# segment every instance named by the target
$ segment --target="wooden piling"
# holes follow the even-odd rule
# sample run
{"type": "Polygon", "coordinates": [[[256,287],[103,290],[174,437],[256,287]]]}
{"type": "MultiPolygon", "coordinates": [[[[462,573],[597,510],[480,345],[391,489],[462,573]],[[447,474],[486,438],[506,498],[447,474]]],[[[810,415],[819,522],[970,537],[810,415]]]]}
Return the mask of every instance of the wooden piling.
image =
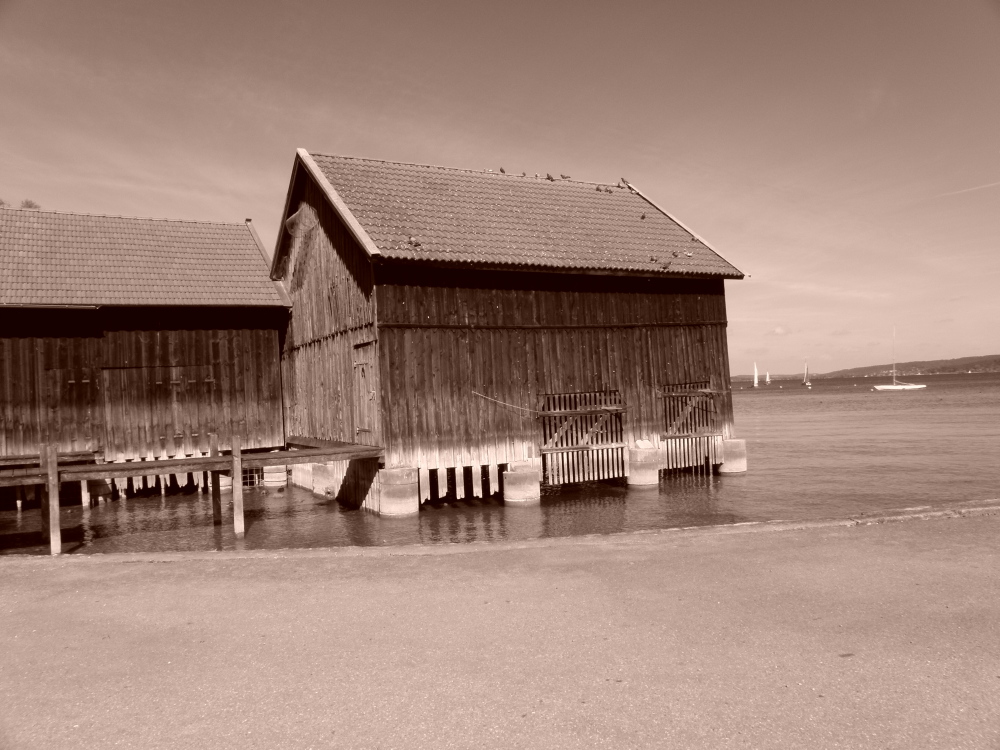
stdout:
{"type": "Polygon", "coordinates": [[[89,509],[90,505],[90,497],[88,484],[88,480],[80,480],[81,498],[81,503],[82,507],[89,509]]]}
{"type": "Polygon", "coordinates": [[[46,445],[41,447],[44,452],[45,466],[47,477],[47,496],[45,504],[47,514],[47,524],[51,555],[61,554],[61,538],[59,492],[59,480],[57,458],[57,444],[46,445]]]}
{"type": "MultiPolygon", "coordinates": [[[[213,514],[213,521],[214,525],[222,525],[221,500],[220,475],[218,471],[211,471],[211,494],[213,514]]],[[[218,434],[213,433],[209,435],[210,453],[211,458],[219,456],[218,438],[218,434]]]]}
{"type": "Polygon", "coordinates": [[[239,435],[233,435],[231,439],[232,445],[232,483],[234,526],[235,536],[242,539],[245,534],[243,500],[242,473],[241,441],[239,435]]]}

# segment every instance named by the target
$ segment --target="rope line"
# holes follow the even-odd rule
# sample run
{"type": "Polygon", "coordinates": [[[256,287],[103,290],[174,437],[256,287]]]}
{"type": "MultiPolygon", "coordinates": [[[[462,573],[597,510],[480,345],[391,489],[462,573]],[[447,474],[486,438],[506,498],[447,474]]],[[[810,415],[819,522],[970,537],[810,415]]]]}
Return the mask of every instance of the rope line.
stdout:
{"type": "Polygon", "coordinates": [[[473,394],[479,397],[492,402],[528,413],[540,415],[546,413],[525,407],[518,406],[513,404],[489,397],[476,391],[472,391],[473,394]]]}

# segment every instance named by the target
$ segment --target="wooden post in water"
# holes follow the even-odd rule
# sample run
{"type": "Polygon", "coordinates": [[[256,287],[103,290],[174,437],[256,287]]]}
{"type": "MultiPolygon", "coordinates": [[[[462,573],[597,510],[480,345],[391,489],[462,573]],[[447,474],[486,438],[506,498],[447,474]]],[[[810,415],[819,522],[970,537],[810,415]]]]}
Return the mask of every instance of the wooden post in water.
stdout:
{"type": "Polygon", "coordinates": [[[234,528],[236,538],[243,538],[245,534],[243,500],[242,473],[241,440],[239,435],[232,435],[232,484],[234,528]]]}
{"type": "Polygon", "coordinates": [[[60,520],[59,483],[57,459],[57,451],[58,447],[55,443],[43,447],[45,462],[45,470],[47,474],[47,496],[46,501],[48,534],[50,543],[50,554],[55,555],[61,554],[61,535],[60,520]]]}
{"type": "MultiPolygon", "coordinates": [[[[217,470],[211,471],[211,497],[213,513],[213,519],[214,525],[221,525],[222,521],[220,480],[220,476],[217,470]]],[[[213,433],[209,434],[210,454],[213,458],[219,456],[218,437],[218,433],[213,433]]]]}
{"type": "MultiPolygon", "coordinates": [[[[49,490],[47,482],[41,489],[40,505],[42,532],[44,534],[49,525],[49,490]]],[[[39,467],[42,472],[48,472],[48,444],[42,443],[39,447],[39,467]]]]}
{"type": "Polygon", "coordinates": [[[80,480],[81,498],[81,504],[84,509],[89,509],[90,505],[90,497],[88,484],[88,480],[80,480]]]}

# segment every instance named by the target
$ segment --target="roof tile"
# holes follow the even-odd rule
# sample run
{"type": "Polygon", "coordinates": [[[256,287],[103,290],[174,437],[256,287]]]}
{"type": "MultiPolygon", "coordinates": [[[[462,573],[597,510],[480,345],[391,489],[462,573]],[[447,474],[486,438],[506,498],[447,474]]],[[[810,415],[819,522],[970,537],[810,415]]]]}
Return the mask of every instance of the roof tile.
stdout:
{"type": "Polygon", "coordinates": [[[0,305],[136,305],[279,306],[283,303],[268,275],[266,263],[247,224],[227,224],[78,214],[0,207],[0,305]]]}
{"type": "Polygon", "coordinates": [[[742,278],[743,274],[679,224],[630,188],[568,180],[540,178],[314,154],[310,155],[380,251],[388,258],[430,261],[707,276],[742,278]]]}

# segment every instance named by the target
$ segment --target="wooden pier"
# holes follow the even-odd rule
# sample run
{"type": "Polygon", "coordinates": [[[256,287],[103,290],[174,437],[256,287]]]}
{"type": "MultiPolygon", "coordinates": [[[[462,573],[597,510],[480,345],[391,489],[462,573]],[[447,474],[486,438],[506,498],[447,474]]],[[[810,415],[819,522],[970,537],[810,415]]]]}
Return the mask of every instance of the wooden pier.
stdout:
{"type": "Polygon", "coordinates": [[[92,453],[59,453],[54,444],[43,444],[40,455],[3,458],[0,467],[21,464],[18,468],[0,468],[0,487],[42,485],[42,503],[43,533],[48,536],[51,554],[57,555],[62,552],[59,493],[60,485],[64,482],[120,479],[128,477],[161,476],[165,474],[210,473],[214,522],[218,525],[222,523],[220,475],[232,476],[233,527],[237,538],[243,538],[245,531],[243,503],[242,470],[247,468],[383,458],[385,452],[381,447],[350,444],[276,450],[260,453],[242,453],[240,436],[232,436],[232,448],[227,454],[219,451],[217,436],[211,435],[212,455],[154,460],[102,463],[79,463],[101,457],[92,453]]]}

